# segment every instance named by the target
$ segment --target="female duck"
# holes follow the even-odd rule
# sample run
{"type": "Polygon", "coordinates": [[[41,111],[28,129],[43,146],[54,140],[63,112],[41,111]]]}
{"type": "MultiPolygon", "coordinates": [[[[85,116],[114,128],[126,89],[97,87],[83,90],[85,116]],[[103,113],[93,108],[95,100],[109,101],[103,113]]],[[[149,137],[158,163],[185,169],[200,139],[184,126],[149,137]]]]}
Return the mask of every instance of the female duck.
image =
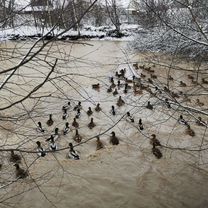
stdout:
{"type": "Polygon", "coordinates": [[[75,117],[72,123],[72,126],[76,128],[80,127],[79,126],[79,123],[75,120],[77,119],[75,117]]]}
{"type": "Polygon", "coordinates": [[[100,136],[97,136],[96,145],[96,150],[100,150],[100,149],[104,148],[104,146],[99,137],[100,136]]]}
{"type": "Polygon", "coordinates": [[[91,129],[95,127],[96,125],[94,122],[93,118],[91,118],[91,120],[89,124],[88,123],[88,128],[91,129]]]}
{"type": "Polygon", "coordinates": [[[102,110],[99,103],[98,103],[95,108],[96,113],[97,112],[100,112],[102,110]]]}
{"type": "Polygon", "coordinates": [[[27,177],[28,176],[28,172],[25,170],[21,168],[20,168],[19,164],[14,164],[14,165],[16,168],[16,178],[21,179],[19,178],[23,179],[27,177]]]}
{"type": "Polygon", "coordinates": [[[74,138],[73,136],[73,140],[77,142],[78,143],[80,143],[82,139],[82,137],[79,133],[77,128],[76,131],[74,138]]]}
{"type": "Polygon", "coordinates": [[[9,160],[11,162],[17,163],[21,163],[21,156],[17,154],[15,154],[13,150],[11,150],[11,154],[9,160]]]}
{"type": "Polygon", "coordinates": [[[54,122],[52,118],[52,114],[49,115],[49,120],[47,121],[47,125],[50,126],[52,126],[54,122]]]}

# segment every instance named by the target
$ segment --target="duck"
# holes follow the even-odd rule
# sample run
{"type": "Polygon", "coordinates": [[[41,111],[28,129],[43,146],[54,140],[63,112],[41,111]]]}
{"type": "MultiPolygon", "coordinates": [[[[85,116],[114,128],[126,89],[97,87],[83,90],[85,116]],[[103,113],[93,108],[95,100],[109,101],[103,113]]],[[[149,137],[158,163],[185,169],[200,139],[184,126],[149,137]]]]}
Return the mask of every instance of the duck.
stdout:
{"type": "Polygon", "coordinates": [[[161,144],[159,140],[157,139],[155,134],[152,134],[151,136],[150,143],[151,145],[156,146],[161,146],[161,144]]]}
{"type": "Polygon", "coordinates": [[[168,78],[169,81],[173,81],[174,80],[172,76],[170,74],[168,78]]]}
{"type": "Polygon", "coordinates": [[[121,78],[122,75],[117,71],[116,70],[115,75],[117,78],[121,78]]]}
{"type": "Polygon", "coordinates": [[[161,151],[157,148],[156,147],[154,144],[152,148],[152,153],[154,154],[157,159],[163,158],[161,157],[163,156],[161,151]]]}
{"type": "Polygon", "coordinates": [[[118,80],[117,83],[117,88],[120,89],[121,85],[120,80],[118,80]]]}
{"type": "Polygon", "coordinates": [[[46,131],[42,128],[42,124],[39,120],[38,124],[37,131],[43,133],[46,131]]]}
{"type": "Polygon", "coordinates": [[[125,115],[127,115],[126,120],[130,122],[134,123],[134,119],[130,114],[130,112],[126,112],[128,113],[125,115]]]}
{"type": "Polygon", "coordinates": [[[68,157],[74,159],[75,160],[79,160],[80,158],[77,152],[75,151],[72,143],[69,143],[69,148],[70,146],[68,157]]]}
{"type": "Polygon", "coordinates": [[[117,89],[115,89],[113,93],[113,94],[115,97],[118,93],[117,89]]]}
{"type": "Polygon", "coordinates": [[[117,102],[117,106],[121,107],[122,106],[126,103],[124,101],[121,97],[120,95],[117,102]]]}
{"type": "Polygon", "coordinates": [[[63,132],[64,136],[65,135],[70,131],[69,123],[67,122],[66,121],[65,126],[63,132]]]}
{"type": "Polygon", "coordinates": [[[188,79],[194,80],[194,77],[191,75],[189,74],[187,75],[188,79]]]}
{"type": "Polygon", "coordinates": [[[40,157],[45,157],[46,156],[46,152],[45,151],[41,145],[40,141],[38,141],[36,142],[37,146],[37,155],[40,157]]]}
{"type": "Polygon", "coordinates": [[[208,84],[208,81],[204,78],[202,78],[202,83],[204,84],[208,84]]]}
{"type": "Polygon", "coordinates": [[[91,118],[91,120],[89,124],[88,123],[88,128],[91,129],[95,127],[96,125],[94,122],[93,118],[91,118]]]}
{"type": "Polygon", "coordinates": [[[79,126],[79,124],[76,120],[76,118],[74,118],[72,124],[73,127],[78,128],[79,126]]]}
{"type": "Polygon", "coordinates": [[[67,120],[65,119],[69,116],[67,112],[67,109],[65,109],[64,108],[63,113],[62,119],[65,120],[67,120]]]}
{"type": "Polygon", "coordinates": [[[114,83],[114,78],[112,77],[110,77],[110,83],[114,83]]]}
{"type": "Polygon", "coordinates": [[[80,143],[82,139],[82,137],[79,133],[77,128],[74,136],[73,139],[73,140],[77,142],[78,143],[80,143]]]}
{"type": "Polygon", "coordinates": [[[167,107],[167,108],[171,108],[170,102],[169,102],[168,98],[165,98],[165,103],[167,107]]]}
{"type": "Polygon", "coordinates": [[[25,170],[21,168],[20,168],[19,164],[15,163],[17,164],[14,164],[14,165],[16,169],[16,173],[15,171],[16,177],[18,179],[23,179],[27,177],[28,177],[28,172],[25,170]]]}
{"type": "Polygon", "coordinates": [[[204,106],[204,103],[202,102],[198,99],[196,99],[196,104],[200,107],[204,106]]]}
{"type": "Polygon", "coordinates": [[[113,106],[111,106],[111,110],[110,113],[115,116],[116,114],[115,107],[113,106]]]}
{"type": "Polygon", "coordinates": [[[53,138],[55,142],[59,137],[59,128],[55,128],[53,138]]]}
{"type": "Polygon", "coordinates": [[[100,112],[102,110],[99,103],[98,103],[95,108],[96,113],[97,112],[100,112]]]}
{"type": "Polygon", "coordinates": [[[186,87],[187,86],[185,82],[181,81],[180,82],[180,87],[186,87]]]}
{"type": "Polygon", "coordinates": [[[100,150],[100,149],[104,148],[104,146],[102,142],[101,141],[99,136],[97,136],[96,139],[96,150],[100,150]]]}
{"type": "Polygon", "coordinates": [[[149,76],[153,79],[157,79],[157,76],[153,74],[152,74],[149,76]]]}
{"type": "Polygon", "coordinates": [[[52,126],[54,122],[52,118],[52,114],[49,115],[49,120],[47,121],[47,125],[50,126],[52,126]]]}
{"type": "Polygon", "coordinates": [[[2,170],[2,166],[3,166],[0,162],[0,170],[2,170]]]}
{"type": "Polygon", "coordinates": [[[151,84],[153,84],[153,83],[152,79],[148,78],[148,82],[151,84]]]}
{"type": "Polygon", "coordinates": [[[140,65],[139,68],[141,69],[145,69],[145,65],[140,65]]]}
{"type": "Polygon", "coordinates": [[[197,125],[202,126],[207,126],[207,124],[203,121],[202,120],[201,116],[200,118],[199,116],[196,122],[197,125]]]}
{"type": "Polygon", "coordinates": [[[92,87],[92,89],[99,90],[100,88],[100,84],[98,82],[97,84],[93,84],[92,87]]]}
{"type": "Polygon", "coordinates": [[[15,163],[21,163],[21,159],[22,159],[20,155],[14,153],[14,150],[11,150],[10,154],[11,152],[10,156],[9,161],[15,163]]]}
{"type": "Polygon", "coordinates": [[[189,126],[188,122],[184,119],[182,115],[181,114],[178,120],[179,123],[183,125],[189,126]]]}
{"type": "Polygon", "coordinates": [[[143,123],[142,124],[142,119],[139,119],[139,128],[141,131],[144,130],[143,123]]]}
{"type": "Polygon", "coordinates": [[[141,76],[140,74],[141,78],[146,78],[146,75],[142,73],[141,72],[141,76]]]}
{"type": "Polygon", "coordinates": [[[112,136],[110,138],[110,143],[113,145],[118,145],[119,144],[119,140],[116,136],[114,130],[111,134],[112,136]]]}
{"type": "Polygon", "coordinates": [[[138,89],[135,87],[134,86],[133,93],[134,91],[134,96],[138,95],[142,95],[143,94],[143,90],[142,89],[138,89]]]}
{"type": "Polygon", "coordinates": [[[150,110],[153,110],[153,106],[150,102],[149,100],[146,107],[146,108],[150,110]]]}
{"type": "Polygon", "coordinates": [[[192,130],[190,126],[187,126],[186,133],[187,134],[192,137],[196,136],[195,135],[195,133],[193,129],[192,130]]]}
{"type": "Polygon", "coordinates": [[[74,107],[74,111],[77,111],[79,108],[81,111],[82,107],[80,100],[77,105],[74,107]]]}
{"type": "Polygon", "coordinates": [[[110,86],[111,88],[115,88],[116,86],[117,85],[113,82],[115,81],[113,81],[110,86]]]}
{"type": "Polygon", "coordinates": [[[62,111],[67,110],[71,107],[71,103],[70,102],[66,102],[68,103],[66,104],[62,107],[62,111]]]}
{"type": "Polygon", "coordinates": [[[136,70],[139,69],[138,64],[139,63],[134,63],[133,66],[136,70]]]}
{"type": "Polygon", "coordinates": [[[107,93],[111,93],[112,91],[111,85],[107,90],[107,93]]]}
{"type": "Polygon", "coordinates": [[[91,116],[93,113],[92,109],[90,108],[92,107],[89,107],[87,113],[88,116],[91,116]]]}
{"type": "Polygon", "coordinates": [[[52,138],[50,142],[49,148],[51,149],[49,150],[56,151],[58,149],[57,145],[54,140],[54,138],[52,138]]]}
{"type": "Polygon", "coordinates": [[[79,119],[81,115],[81,113],[80,109],[77,109],[77,111],[75,117],[77,119],[79,119]]]}
{"type": "Polygon", "coordinates": [[[126,72],[126,68],[122,69],[120,71],[121,76],[124,77],[125,77],[126,72]]]}

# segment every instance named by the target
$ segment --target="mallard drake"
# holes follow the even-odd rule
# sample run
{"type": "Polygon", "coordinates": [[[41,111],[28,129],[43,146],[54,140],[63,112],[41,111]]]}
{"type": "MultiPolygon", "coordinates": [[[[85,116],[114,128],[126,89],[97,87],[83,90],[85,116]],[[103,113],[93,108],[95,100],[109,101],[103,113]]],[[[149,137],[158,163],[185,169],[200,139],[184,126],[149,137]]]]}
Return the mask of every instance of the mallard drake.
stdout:
{"type": "Polygon", "coordinates": [[[9,161],[15,163],[21,163],[21,156],[17,154],[16,155],[12,149],[11,151],[10,154],[11,152],[10,156],[9,161]]]}
{"type": "Polygon", "coordinates": [[[116,114],[115,107],[113,106],[111,106],[111,110],[110,113],[115,116],[116,114]]]}
{"type": "Polygon", "coordinates": [[[64,108],[63,113],[62,119],[65,120],[67,120],[65,119],[69,116],[67,112],[67,109],[65,109],[64,108]]]}
{"type": "Polygon", "coordinates": [[[122,106],[126,103],[124,101],[121,97],[120,95],[117,102],[117,106],[121,107],[122,106]]]}
{"type": "Polygon", "coordinates": [[[37,131],[43,133],[46,131],[42,128],[42,124],[39,120],[38,124],[37,131]]]}
{"type": "Polygon", "coordinates": [[[155,134],[152,134],[151,136],[150,143],[151,145],[156,146],[161,146],[161,144],[159,140],[157,139],[155,134]]]}
{"type": "Polygon", "coordinates": [[[119,140],[116,136],[114,130],[111,134],[112,136],[110,138],[110,143],[113,145],[118,145],[119,144],[119,140]]]}
{"type": "Polygon", "coordinates": [[[98,135],[96,138],[96,150],[99,150],[103,148],[104,146],[102,142],[101,143],[100,139],[98,135]]]}
{"type": "Polygon", "coordinates": [[[152,153],[154,154],[157,159],[163,158],[161,157],[163,156],[161,151],[157,148],[156,148],[154,144],[152,148],[152,153]]]}
{"type": "Polygon", "coordinates": [[[143,123],[142,124],[142,119],[139,119],[139,128],[141,131],[144,130],[143,123]]]}
{"type": "Polygon", "coordinates": [[[183,125],[189,126],[188,122],[184,119],[182,115],[181,114],[178,120],[179,123],[183,125]]]}
{"type": "Polygon", "coordinates": [[[41,145],[42,144],[38,141],[36,142],[37,146],[37,155],[41,157],[45,157],[46,156],[46,152],[45,151],[41,145]]]}
{"type": "Polygon", "coordinates": [[[152,110],[153,110],[153,106],[150,102],[149,100],[146,107],[146,108],[152,110]]]}
{"type": "Polygon", "coordinates": [[[187,86],[185,82],[181,81],[180,82],[180,87],[186,87],[187,86]]]}
{"type": "Polygon", "coordinates": [[[114,83],[114,78],[112,77],[110,77],[110,83],[114,83]]]}
{"type": "Polygon", "coordinates": [[[76,119],[79,119],[81,115],[81,113],[80,109],[77,109],[77,112],[75,116],[76,119]]]}
{"type": "Polygon", "coordinates": [[[79,160],[80,158],[77,152],[75,151],[72,143],[69,143],[69,148],[70,146],[68,157],[74,159],[75,160],[79,160]]]}
{"type": "Polygon", "coordinates": [[[70,123],[66,122],[63,132],[64,135],[66,135],[70,130],[69,124],[70,123]]]}
{"type": "Polygon", "coordinates": [[[79,133],[77,128],[74,136],[73,139],[73,140],[77,142],[78,143],[80,143],[82,139],[82,137],[79,133]]]}
{"type": "Polygon", "coordinates": [[[111,93],[112,92],[112,88],[110,86],[107,90],[107,93],[111,93]]]}
{"type": "Polygon", "coordinates": [[[94,119],[92,117],[91,120],[89,124],[88,123],[88,128],[91,129],[95,127],[97,125],[94,123],[94,119]]]}
{"type": "Polygon", "coordinates": [[[90,108],[92,107],[89,107],[87,113],[88,116],[91,116],[93,113],[92,109],[90,108]]]}
{"type": "Polygon", "coordinates": [[[130,114],[130,112],[127,112],[126,116],[126,120],[130,122],[134,123],[134,119],[130,114]]]}
{"type": "Polygon", "coordinates": [[[196,104],[200,107],[204,106],[204,103],[202,102],[198,99],[196,99],[196,104]]]}
{"type": "Polygon", "coordinates": [[[49,145],[50,150],[55,151],[58,149],[57,145],[54,140],[54,138],[52,138],[49,145]]]}
{"type": "Polygon", "coordinates": [[[53,138],[55,142],[59,137],[59,128],[55,128],[53,138]]]}
{"type": "Polygon", "coordinates": [[[98,82],[97,84],[93,84],[92,87],[92,89],[99,90],[100,88],[100,84],[98,82]]]}
{"type": "Polygon", "coordinates": [[[71,103],[69,102],[62,107],[62,111],[67,110],[71,107],[71,103]]]}
{"type": "Polygon", "coordinates": [[[99,103],[98,103],[95,108],[96,113],[97,112],[100,112],[102,110],[99,103]]]}
{"type": "Polygon", "coordinates": [[[186,133],[187,134],[192,137],[196,136],[195,135],[195,133],[193,129],[192,130],[190,126],[187,126],[186,133]]]}
{"type": "Polygon", "coordinates": [[[77,111],[79,108],[81,111],[82,107],[80,100],[77,105],[74,107],[74,111],[77,111]]]}
{"type": "Polygon", "coordinates": [[[117,89],[115,89],[113,93],[113,94],[115,97],[118,93],[117,89]]]}
{"type": "Polygon", "coordinates": [[[76,118],[74,118],[72,124],[73,127],[78,128],[79,126],[79,124],[76,120],[76,118]]]}
{"type": "Polygon", "coordinates": [[[202,118],[200,117],[198,117],[197,121],[196,119],[196,124],[200,126],[207,126],[206,122],[202,121],[202,118]]]}
{"type": "Polygon", "coordinates": [[[49,120],[47,121],[47,125],[50,126],[52,126],[54,122],[52,118],[52,114],[49,115],[49,120]]]}
{"type": "Polygon", "coordinates": [[[21,168],[20,168],[19,164],[14,164],[14,165],[16,168],[16,178],[21,179],[23,179],[27,177],[28,176],[28,172],[25,170],[21,168]]]}

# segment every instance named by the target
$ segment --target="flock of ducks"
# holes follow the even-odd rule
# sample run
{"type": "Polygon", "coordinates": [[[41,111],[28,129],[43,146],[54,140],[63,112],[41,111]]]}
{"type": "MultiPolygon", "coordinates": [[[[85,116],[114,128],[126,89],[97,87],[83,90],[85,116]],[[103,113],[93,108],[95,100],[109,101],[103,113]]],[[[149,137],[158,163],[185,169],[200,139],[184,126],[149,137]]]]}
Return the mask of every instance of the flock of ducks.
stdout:
{"type": "MultiPolygon", "coordinates": [[[[183,93],[176,93],[165,87],[161,89],[154,85],[154,81],[158,77],[154,74],[154,70],[150,67],[142,66],[138,66],[138,64],[134,64],[135,69],[141,69],[144,71],[139,78],[133,76],[132,80],[128,80],[125,75],[126,75],[126,69],[122,69],[116,72],[114,77],[110,77],[110,85],[107,90],[107,93],[112,93],[114,97],[120,93],[117,91],[123,89],[123,93],[126,94],[132,88],[135,96],[143,94],[143,90],[145,90],[155,97],[163,91],[173,98],[179,97],[179,94],[183,95],[183,93]],[[145,71],[149,73],[151,77],[146,80],[144,79],[148,76],[144,74],[145,71]],[[155,92],[152,91],[152,87],[149,86],[150,83],[153,87],[154,86],[155,92]],[[143,84],[142,80],[146,81],[147,85],[143,84]]],[[[70,108],[71,109],[76,112],[70,127],[69,122],[66,122],[62,132],[63,132],[63,135],[67,135],[71,130],[71,126],[75,128],[75,136],[74,134],[73,139],[76,143],[80,143],[82,141],[82,137],[79,133],[79,124],[78,119],[80,119],[82,108],[82,104],[80,101],[72,108],[71,102],[67,102],[62,108],[62,119],[66,121],[69,116],[68,112],[70,108]]],[[[28,172],[20,167],[21,160],[21,156],[17,154],[16,155],[12,149],[9,161],[13,163],[16,169],[16,178],[25,178],[28,176],[28,172]]],[[[155,134],[152,134],[150,140],[150,145],[152,145],[152,153],[155,157],[159,159],[163,156],[161,151],[158,147],[162,147],[161,142],[157,139],[155,134]]],[[[55,128],[54,133],[45,141],[49,143],[49,151],[57,151],[58,149],[57,141],[60,136],[59,128],[55,128]]],[[[186,126],[186,133],[191,136],[195,136],[195,132],[190,126],[190,124],[183,117],[181,114],[177,122],[185,126],[186,126]]],[[[69,146],[68,158],[76,160],[80,159],[78,152],[74,148],[73,144],[70,141],[69,146]]],[[[43,148],[40,141],[35,142],[37,146],[36,150],[39,157],[45,157],[48,151],[43,148]]],[[[115,145],[119,145],[119,139],[113,130],[110,137],[110,144],[115,145]]],[[[101,150],[104,146],[98,135],[96,138],[96,150],[101,150]]],[[[117,107],[125,106],[125,102],[120,94],[116,103],[117,107]]],[[[131,123],[135,123],[135,119],[133,117],[130,112],[126,112],[126,120],[131,123]]],[[[207,123],[199,116],[195,123],[200,126],[206,126],[207,128],[207,123]]],[[[40,121],[37,124],[37,131],[44,134],[46,130],[43,127],[40,121]]],[[[49,127],[54,125],[54,121],[51,113],[46,123],[49,127]]],[[[87,125],[89,129],[93,129],[96,125],[92,116],[88,125],[87,125]]],[[[137,126],[140,131],[144,130],[142,119],[140,118],[137,126]]],[[[112,105],[110,111],[111,115],[115,116],[117,113],[115,106],[116,105],[112,105]]],[[[154,110],[154,107],[149,100],[145,107],[149,110],[154,110]]],[[[171,105],[167,96],[164,100],[166,107],[170,109],[171,105]]],[[[97,83],[92,85],[92,89],[99,91],[101,86],[97,83]]],[[[94,111],[99,112],[103,110],[102,109],[99,102],[94,109],[94,111]]],[[[93,114],[93,111],[91,107],[89,107],[86,113],[90,118],[93,114]]],[[[179,87],[187,87],[186,82],[180,81],[179,87]]],[[[196,102],[199,107],[204,105],[198,98],[196,102]]],[[[192,75],[188,75],[188,79],[194,81],[194,77],[192,75]]],[[[175,81],[173,77],[169,75],[168,79],[171,81],[175,81]]],[[[208,82],[203,77],[202,81],[204,84],[208,84],[208,82]]],[[[1,164],[0,169],[3,168],[1,164]]]]}

